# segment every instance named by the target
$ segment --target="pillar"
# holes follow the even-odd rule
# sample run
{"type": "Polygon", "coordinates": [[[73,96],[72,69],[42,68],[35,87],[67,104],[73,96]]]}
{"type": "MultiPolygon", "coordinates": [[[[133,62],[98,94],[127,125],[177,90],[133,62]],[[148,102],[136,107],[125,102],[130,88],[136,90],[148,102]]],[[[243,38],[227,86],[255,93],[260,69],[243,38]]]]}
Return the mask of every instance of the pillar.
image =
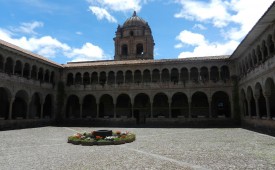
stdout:
{"type": "Polygon", "coordinates": [[[249,98],[247,99],[248,103],[248,112],[250,119],[251,117],[251,98],[249,98]]]}
{"type": "Polygon", "coordinates": [[[191,118],[191,101],[188,101],[189,108],[188,117],[191,118]]]}
{"type": "Polygon", "coordinates": [[[114,118],[117,118],[116,109],[116,102],[114,102],[114,118]]]}
{"type": "Polygon", "coordinates": [[[82,103],[79,103],[80,107],[80,119],[82,119],[83,113],[83,107],[82,103]]]}
{"type": "Polygon", "coordinates": [[[260,96],[258,95],[253,96],[255,97],[256,108],[256,112],[257,118],[260,118],[259,108],[259,104],[258,100],[260,96]]]}
{"type": "Polygon", "coordinates": [[[44,104],[44,100],[42,100],[40,101],[41,105],[40,115],[40,119],[44,118],[43,117],[43,112],[44,104]]]}
{"type": "Polygon", "coordinates": [[[9,114],[8,119],[11,120],[12,118],[12,109],[13,103],[15,99],[16,98],[12,98],[10,99],[9,108],[9,114]]]}
{"type": "Polygon", "coordinates": [[[209,118],[212,118],[212,101],[213,100],[209,99],[209,118]]]}
{"type": "Polygon", "coordinates": [[[151,118],[153,118],[153,102],[150,102],[151,106],[150,110],[151,108],[151,118]]]}
{"type": "Polygon", "coordinates": [[[99,118],[99,103],[97,103],[97,113],[96,118],[99,118]]]}
{"type": "Polygon", "coordinates": [[[27,104],[27,106],[26,119],[30,118],[29,117],[29,113],[31,102],[32,101],[28,101],[27,104]]]}
{"type": "Polygon", "coordinates": [[[168,105],[169,103],[169,118],[171,118],[172,117],[171,112],[171,101],[169,101],[168,105]]]}
{"type": "Polygon", "coordinates": [[[269,99],[270,95],[264,95],[266,103],[267,119],[271,119],[270,110],[270,100],[269,99]]]}

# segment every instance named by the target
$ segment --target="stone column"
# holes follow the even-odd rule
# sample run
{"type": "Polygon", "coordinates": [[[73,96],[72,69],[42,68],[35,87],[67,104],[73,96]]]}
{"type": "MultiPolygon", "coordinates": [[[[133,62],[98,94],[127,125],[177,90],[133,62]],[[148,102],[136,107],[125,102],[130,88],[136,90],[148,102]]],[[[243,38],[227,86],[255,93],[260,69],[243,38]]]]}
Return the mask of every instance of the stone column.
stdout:
{"type": "Polygon", "coordinates": [[[212,118],[212,101],[213,100],[209,99],[209,118],[212,118]]]}
{"type": "Polygon", "coordinates": [[[27,104],[27,110],[26,115],[26,119],[29,119],[29,113],[31,102],[32,101],[28,101],[27,104]]]}
{"type": "Polygon", "coordinates": [[[251,98],[247,98],[248,104],[248,112],[250,119],[251,117],[251,98]]]}
{"type": "Polygon", "coordinates": [[[189,108],[188,117],[191,118],[191,101],[188,101],[189,108]]]}
{"type": "Polygon", "coordinates": [[[259,104],[258,100],[260,96],[258,95],[253,96],[255,97],[256,111],[257,118],[260,118],[259,105],[259,104]]]}
{"type": "Polygon", "coordinates": [[[43,112],[44,104],[44,100],[42,99],[40,100],[41,106],[40,115],[40,119],[43,119],[43,112]]]}
{"type": "Polygon", "coordinates": [[[116,109],[116,102],[114,102],[114,118],[117,118],[116,109]]]}
{"type": "Polygon", "coordinates": [[[83,115],[83,107],[82,103],[79,103],[80,107],[80,119],[82,119],[83,115]]]}
{"type": "Polygon", "coordinates": [[[172,118],[171,111],[171,101],[168,102],[169,108],[169,118],[172,118]]]}
{"type": "Polygon", "coordinates": [[[270,99],[269,101],[270,95],[265,94],[264,96],[266,101],[266,107],[267,115],[267,119],[271,119],[270,112],[270,99]]]}
{"type": "Polygon", "coordinates": [[[151,109],[150,107],[151,111],[151,118],[153,118],[153,102],[149,103],[151,104],[151,109]]]}
{"type": "Polygon", "coordinates": [[[15,99],[16,98],[12,98],[10,99],[9,108],[9,114],[8,119],[11,120],[12,118],[12,109],[13,103],[15,99]]]}
{"type": "Polygon", "coordinates": [[[97,113],[96,118],[99,118],[99,103],[97,103],[97,113]]]}

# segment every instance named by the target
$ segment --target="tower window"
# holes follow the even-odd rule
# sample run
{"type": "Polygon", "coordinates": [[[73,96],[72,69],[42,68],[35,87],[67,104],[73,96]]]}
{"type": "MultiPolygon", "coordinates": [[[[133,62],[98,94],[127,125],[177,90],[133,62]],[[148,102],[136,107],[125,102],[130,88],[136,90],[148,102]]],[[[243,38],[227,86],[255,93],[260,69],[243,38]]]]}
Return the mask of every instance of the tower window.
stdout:
{"type": "Polygon", "coordinates": [[[128,47],[125,43],[123,46],[122,44],[121,53],[121,54],[125,56],[128,55],[128,47]]]}
{"type": "Polygon", "coordinates": [[[136,54],[139,55],[143,54],[143,45],[139,43],[139,44],[136,45],[136,54]]]}
{"type": "Polygon", "coordinates": [[[130,31],[130,36],[134,36],[134,32],[132,31],[130,31]]]}

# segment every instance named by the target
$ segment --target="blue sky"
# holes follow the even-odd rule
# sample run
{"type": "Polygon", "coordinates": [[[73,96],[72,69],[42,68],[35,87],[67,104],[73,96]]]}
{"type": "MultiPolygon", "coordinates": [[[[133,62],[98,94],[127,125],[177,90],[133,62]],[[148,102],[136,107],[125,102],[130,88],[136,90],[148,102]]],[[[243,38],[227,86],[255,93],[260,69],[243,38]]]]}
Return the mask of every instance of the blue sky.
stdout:
{"type": "Polygon", "coordinates": [[[126,19],[130,17],[135,9],[137,11],[137,15],[148,22],[152,30],[155,43],[155,59],[164,59],[207,56],[220,55],[230,55],[235,49],[247,33],[273,2],[273,0],[0,0],[0,39],[4,40],[60,63],[65,63],[69,61],[84,61],[113,59],[114,53],[114,44],[113,40],[118,24],[122,25],[126,19]]]}

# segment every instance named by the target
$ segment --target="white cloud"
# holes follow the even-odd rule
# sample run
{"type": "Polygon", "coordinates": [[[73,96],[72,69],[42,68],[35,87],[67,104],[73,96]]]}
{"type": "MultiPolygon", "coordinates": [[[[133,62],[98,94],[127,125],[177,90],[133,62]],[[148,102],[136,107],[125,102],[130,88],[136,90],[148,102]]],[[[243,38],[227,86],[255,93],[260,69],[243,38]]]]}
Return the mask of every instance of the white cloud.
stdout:
{"type": "Polygon", "coordinates": [[[182,8],[180,12],[174,15],[177,18],[184,18],[190,20],[194,20],[206,22],[212,22],[215,27],[222,27],[227,26],[228,22],[228,19],[230,15],[227,10],[227,8],[226,3],[225,3],[220,0],[211,0],[210,2],[190,0],[175,0],[175,2],[181,4],[182,8]]]}
{"type": "Polygon", "coordinates": [[[194,33],[190,31],[186,30],[182,31],[176,38],[176,39],[182,41],[180,42],[186,44],[190,45],[195,46],[203,44],[207,44],[206,43],[205,37],[202,34],[194,33]]]}
{"type": "Polygon", "coordinates": [[[140,11],[142,2],[146,3],[148,1],[136,0],[86,0],[93,6],[100,6],[106,8],[104,9],[109,9],[113,11],[121,11],[119,12],[128,11],[134,11],[132,10],[140,11]]]}
{"type": "Polygon", "coordinates": [[[53,58],[63,56],[70,58],[73,61],[83,61],[92,60],[107,59],[107,57],[104,53],[104,52],[100,47],[88,42],[86,43],[80,48],[71,47],[65,43],[63,43],[55,38],[54,38],[50,36],[43,36],[39,38],[35,37],[26,37],[24,36],[19,38],[15,38],[13,37],[13,33],[11,31],[0,28],[0,35],[1,39],[10,43],[18,46],[22,48],[33,52],[48,58],[53,58]]]}
{"type": "Polygon", "coordinates": [[[184,30],[175,38],[181,42],[181,43],[174,46],[176,48],[184,47],[184,44],[195,46],[192,51],[184,52],[180,53],[179,58],[192,57],[206,56],[221,55],[229,55],[235,50],[239,43],[242,39],[251,29],[256,23],[271,4],[273,0],[250,1],[246,0],[210,0],[207,2],[192,0],[175,0],[174,2],[181,4],[182,8],[180,12],[174,15],[177,18],[184,18],[188,20],[194,20],[200,22],[192,28],[199,28],[198,24],[205,23],[211,23],[214,27],[218,28],[220,32],[222,37],[220,41],[211,42],[205,39],[203,35],[184,30]]]}
{"type": "Polygon", "coordinates": [[[76,34],[78,35],[82,35],[83,33],[79,31],[77,31],[76,34]]]}
{"type": "Polygon", "coordinates": [[[89,8],[92,12],[93,13],[95,14],[98,20],[101,20],[105,18],[106,19],[110,22],[115,23],[118,21],[112,16],[110,14],[107,10],[99,7],[94,6],[90,6],[89,8]]]}
{"type": "Polygon", "coordinates": [[[44,23],[43,25],[43,22],[35,21],[34,22],[26,23],[22,23],[20,24],[22,25],[17,28],[12,28],[13,31],[22,33],[27,34],[38,34],[33,30],[39,27],[43,27],[44,23]]]}
{"type": "Polygon", "coordinates": [[[67,56],[74,59],[71,61],[87,61],[98,60],[102,60],[107,58],[102,49],[98,46],[94,45],[91,43],[86,43],[80,48],[75,48],[70,51],[70,53],[67,53],[67,56]]]}
{"type": "Polygon", "coordinates": [[[193,29],[197,29],[197,28],[201,30],[206,30],[207,29],[204,25],[200,24],[195,24],[193,27],[193,29]]]}
{"type": "Polygon", "coordinates": [[[225,43],[213,43],[201,44],[195,47],[193,51],[191,52],[183,52],[177,57],[180,58],[197,57],[209,56],[226,55],[230,54],[235,50],[239,43],[240,42],[234,41],[233,40],[225,43]]]}

